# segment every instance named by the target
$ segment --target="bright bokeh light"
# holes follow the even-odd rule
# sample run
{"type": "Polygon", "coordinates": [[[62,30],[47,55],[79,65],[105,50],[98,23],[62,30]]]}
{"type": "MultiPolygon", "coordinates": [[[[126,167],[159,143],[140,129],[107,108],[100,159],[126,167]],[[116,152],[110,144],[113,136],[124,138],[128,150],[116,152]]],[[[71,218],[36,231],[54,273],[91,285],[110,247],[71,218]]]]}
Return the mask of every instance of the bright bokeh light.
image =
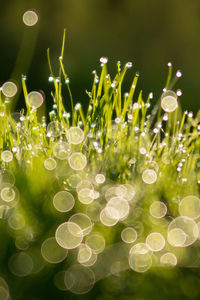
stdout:
{"type": "Polygon", "coordinates": [[[71,152],[71,148],[69,144],[67,142],[59,141],[55,143],[54,142],[53,149],[53,154],[57,159],[62,160],[66,160],[69,156],[71,152]]]}
{"type": "Polygon", "coordinates": [[[1,155],[1,159],[5,162],[11,162],[13,159],[13,153],[11,151],[7,150],[6,150],[2,152],[1,155]]]}
{"type": "Polygon", "coordinates": [[[57,165],[56,160],[54,158],[48,157],[50,158],[45,159],[44,164],[45,169],[51,171],[55,169],[57,165]]]}
{"type": "Polygon", "coordinates": [[[76,224],[80,227],[81,233],[84,236],[88,235],[92,230],[93,228],[93,224],[90,218],[86,214],[82,213],[75,213],[77,214],[73,214],[69,219],[70,222],[72,222],[76,224]]]}
{"type": "Polygon", "coordinates": [[[105,246],[105,240],[103,236],[100,233],[94,232],[92,233],[88,236],[87,237],[85,242],[91,249],[95,254],[99,254],[100,253],[104,250],[105,246]]]}
{"type": "Polygon", "coordinates": [[[165,246],[165,239],[162,234],[161,234],[158,232],[152,232],[154,233],[150,233],[147,237],[146,240],[146,244],[149,249],[154,252],[157,252],[162,250],[165,246]]]}
{"type": "Polygon", "coordinates": [[[58,226],[58,227],[55,234],[55,238],[57,242],[62,248],[67,249],[73,249],[78,247],[81,243],[83,239],[83,234],[81,228],[76,223],[70,222],[65,222],[58,226]]]}
{"type": "Polygon", "coordinates": [[[200,199],[198,197],[191,195],[184,197],[179,204],[179,212],[181,216],[185,216],[189,217],[193,219],[196,219],[200,217],[200,199]]]}
{"type": "Polygon", "coordinates": [[[186,247],[193,244],[197,239],[199,235],[199,231],[198,226],[194,220],[188,217],[187,217],[180,216],[176,218],[169,224],[168,229],[168,241],[172,244],[177,247],[186,247]]]}
{"type": "Polygon", "coordinates": [[[144,183],[148,184],[152,184],[156,182],[157,180],[157,173],[152,169],[147,169],[143,171],[142,175],[142,179],[144,183]]]}
{"type": "Polygon", "coordinates": [[[32,108],[36,109],[38,108],[43,104],[44,100],[44,99],[41,93],[36,91],[34,91],[30,92],[27,96],[27,104],[32,108]]]}
{"type": "Polygon", "coordinates": [[[9,81],[5,82],[2,86],[2,92],[5,97],[10,98],[14,97],[17,93],[18,89],[16,84],[15,83],[11,81],[9,81]]]}
{"type": "Polygon", "coordinates": [[[4,187],[1,191],[0,196],[1,194],[1,199],[6,202],[13,202],[11,201],[15,200],[16,196],[16,192],[14,188],[12,187],[4,187]]]}
{"type": "Polygon", "coordinates": [[[57,211],[58,210],[60,212],[67,212],[71,210],[74,206],[75,204],[75,200],[73,196],[70,192],[66,191],[58,191],[60,192],[56,193],[53,199],[53,204],[57,211]]]}
{"type": "Polygon", "coordinates": [[[10,258],[9,263],[8,265],[11,272],[16,276],[20,277],[24,277],[30,274],[32,271],[34,264],[33,266],[33,261],[31,257],[28,253],[24,252],[20,252],[15,254],[10,258]]]}
{"type": "Polygon", "coordinates": [[[143,243],[138,243],[131,248],[129,252],[129,264],[130,268],[137,272],[142,273],[146,272],[152,265],[152,253],[148,247],[143,243]]]}
{"type": "Polygon", "coordinates": [[[68,131],[67,132],[67,138],[69,143],[72,144],[77,145],[83,142],[84,138],[84,133],[82,129],[78,127],[70,127],[68,131]]]}
{"type": "Polygon", "coordinates": [[[45,260],[49,263],[55,264],[59,263],[64,260],[67,256],[68,252],[68,250],[64,249],[63,248],[59,246],[54,237],[52,237],[47,239],[42,243],[41,250],[41,254],[44,259],[45,260]]]}
{"type": "Polygon", "coordinates": [[[126,243],[132,243],[136,241],[137,237],[137,232],[134,228],[130,227],[126,227],[121,233],[121,239],[126,243]]]}
{"type": "Polygon", "coordinates": [[[95,177],[95,179],[96,183],[101,184],[103,184],[105,182],[105,178],[104,174],[97,174],[95,177]]]}
{"type": "Polygon", "coordinates": [[[76,294],[81,295],[87,293],[92,289],[95,282],[95,276],[92,270],[86,267],[84,267],[79,264],[75,265],[74,265],[68,269],[65,273],[65,284],[67,288],[67,289],[76,294]]]}
{"type": "Polygon", "coordinates": [[[160,257],[160,262],[162,265],[170,267],[178,265],[177,264],[177,259],[176,255],[170,252],[168,252],[164,254],[160,257]]]}
{"type": "Polygon", "coordinates": [[[50,137],[57,137],[61,135],[62,131],[62,127],[60,122],[56,121],[53,121],[49,123],[47,127],[47,136],[50,137]]]}
{"type": "Polygon", "coordinates": [[[32,10],[30,10],[26,11],[23,15],[22,20],[23,18],[23,23],[27,26],[31,27],[37,24],[39,17],[38,19],[38,14],[36,12],[32,10]]]}
{"type": "Polygon", "coordinates": [[[78,171],[82,170],[86,167],[87,163],[87,159],[85,155],[83,153],[79,152],[75,152],[73,153],[69,156],[68,161],[69,164],[72,169],[78,171]]]}
{"type": "Polygon", "coordinates": [[[163,202],[159,201],[154,201],[151,205],[149,211],[150,211],[150,215],[157,219],[161,218],[165,216],[167,212],[167,208],[165,204],[163,202]]]}

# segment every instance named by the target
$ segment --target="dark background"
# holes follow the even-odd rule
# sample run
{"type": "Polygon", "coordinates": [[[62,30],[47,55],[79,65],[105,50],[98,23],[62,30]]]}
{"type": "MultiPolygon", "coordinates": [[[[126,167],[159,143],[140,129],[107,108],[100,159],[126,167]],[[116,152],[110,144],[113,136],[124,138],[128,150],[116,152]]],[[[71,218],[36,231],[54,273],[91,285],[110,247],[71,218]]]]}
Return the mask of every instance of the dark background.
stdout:
{"type": "MultiPolygon", "coordinates": [[[[0,0],[1,5],[0,16],[0,84],[11,78],[20,83],[21,73],[28,76],[27,82],[29,90],[43,90],[46,95],[47,104],[51,104],[50,90],[54,87],[48,81],[49,72],[46,55],[46,49],[50,48],[52,61],[55,71],[58,67],[58,59],[61,47],[63,28],[67,29],[66,47],[64,61],[70,80],[75,102],[87,103],[88,99],[84,89],[90,90],[93,78],[91,72],[95,69],[100,72],[99,60],[100,56],[108,56],[110,73],[114,76],[115,66],[118,59],[123,63],[133,61],[133,66],[128,77],[126,89],[136,71],[141,73],[138,89],[143,89],[145,98],[150,91],[154,92],[155,96],[159,96],[165,83],[167,72],[167,62],[172,61],[174,68],[174,73],[178,69],[182,70],[183,76],[175,87],[182,89],[183,93],[181,100],[184,109],[197,111],[199,106],[200,60],[199,56],[200,50],[200,0],[170,0],[166,1],[156,0],[31,0],[0,0]],[[35,9],[39,15],[39,21],[37,25],[31,28],[24,25],[22,21],[22,14],[29,9],[35,9]]],[[[24,106],[22,94],[18,103],[18,108],[24,106]]]]}

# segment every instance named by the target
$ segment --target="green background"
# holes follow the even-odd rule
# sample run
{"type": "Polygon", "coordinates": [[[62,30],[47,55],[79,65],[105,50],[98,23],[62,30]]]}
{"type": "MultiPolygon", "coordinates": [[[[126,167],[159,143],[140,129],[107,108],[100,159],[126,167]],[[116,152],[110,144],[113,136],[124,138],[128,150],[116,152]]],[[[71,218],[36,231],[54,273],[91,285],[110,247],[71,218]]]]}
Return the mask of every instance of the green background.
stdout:
{"type": "MultiPolygon", "coordinates": [[[[92,81],[92,70],[100,70],[99,61],[100,56],[108,56],[110,73],[114,74],[116,61],[120,60],[124,63],[131,60],[134,66],[127,78],[126,90],[135,72],[139,71],[141,75],[138,88],[143,90],[144,98],[152,91],[156,98],[160,96],[167,74],[167,62],[172,61],[175,72],[178,68],[184,73],[175,88],[181,88],[183,92],[181,102],[184,109],[197,111],[199,107],[200,41],[200,0],[170,0],[166,1],[156,0],[39,0],[1,0],[0,23],[0,37],[1,43],[0,52],[0,82],[2,83],[10,78],[20,81],[20,74],[28,75],[28,84],[29,90],[43,90],[46,95],[47,105],[51,103],[50,91],[52,87],[48,82],[49,73],[46,56],[46,49],[50,46],[52,62],[55,68],[58,67],[58,60],[61,44],[63,29],[67,28],[67,37],[64,61],[67,68],[75,101],[86,105],[88,100],[85,89],[90,90],[92,81]],[[38,13],[40,18],[37,26],[30,28],[25,26],[22,21],[22,14],[29,9],[35,9],[38,13]]],[[[24,106],[21,95],[20,107],[24,106]]]]}

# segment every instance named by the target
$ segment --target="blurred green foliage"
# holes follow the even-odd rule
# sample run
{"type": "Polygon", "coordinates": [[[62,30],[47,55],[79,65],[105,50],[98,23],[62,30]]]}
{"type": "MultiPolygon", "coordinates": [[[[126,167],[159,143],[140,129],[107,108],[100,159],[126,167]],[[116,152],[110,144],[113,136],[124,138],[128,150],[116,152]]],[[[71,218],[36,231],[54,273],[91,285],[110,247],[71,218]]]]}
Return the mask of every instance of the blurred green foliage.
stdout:
{"type": "MultiPolygon", "coordinates": [[[[133,61],[134,65],[134,71],[138,70],[142,75],[138,86],[143,88],[145,96],[152,90],[158,97],[164,85],[167,61],[172,61],[174,66],[181,69],[184,75],[178,86],[184,91],[181,99],[183,107],[193,111],[200,108],[196,99],[199,89],[199,78],[200,62],[199,58],[200,38],[199,34],[200,24],[200,2],[196,0],[189,1],[171,0],[165,2],[157,0],[153,1],[141,0],[134,1],[128,0],[66,0],[32,1],[9,0],[1,2],[0,23],[0,37],[1,41],[0,54],[0,82],[2,83],[10,78],[21,81],[21,74],[26,74],[29,89],[44,89],[49,107],[53,103],[50,95],[51,87],[46,77],[49,73],[46,55],[46,49],[51,48],[52,65],[58,65],[59,49],[63,28],[67,28],[67,49],[65,53],[65,60],[70,78],[75,102],[88,103],[88,97],[85,93],[86,88],[90,91],[92,75],[88,75],[97,65],[98,58],[106,54],[111,62],[111,73],[115,71],[115,63],[119,58],[122,62],[133,61]],[[22,22],[22,15],[26,9],[36,9],[40,17],[38,25],[33,28],[26,28],[22,22]]],[[[54,269],[50,267],[40,276],[33,276],[30,281],[25,279],[13,281],[6,269],[1,269],[2,274],[6,275],[6,279],[9,285],[12,286],[11,293],[15,295],[15,299],[41,300],[62,299],[81,299],[114,300],[117,296],[120,300],[177,299],[200,299],[199,276],[199,269],[185,268],[166,271],[158,270],[145,274],[138,274],[128,270],[120,277],[112,276],[97,283],[89,295],[79,296],[59,292],[52,283],[54,273],[54,269]]],[[[1,254],[8,259],[14,248],[14,244],[8,247],[11,238],[7,234],[5,224],[1,223],[1,254]]],[[[18,186],[24,187],[24,198],[34,197],[34,192],[41,203],[44,199],[47,193],[43,190],[38,197],[37,184],[31,194],[24,176],[18,178],[18,186]]],[[[24,100],[21,94],[18,107],[24,107],[24,100]]],[[[34,211],[32,207],[30,212],[39,214],[37,206],[34,211]]],[[[129,84],[128,80],[125,84],[125,91],[129,84]]],[[[43,223],[48,227],[48,219],[43,223]]]]}

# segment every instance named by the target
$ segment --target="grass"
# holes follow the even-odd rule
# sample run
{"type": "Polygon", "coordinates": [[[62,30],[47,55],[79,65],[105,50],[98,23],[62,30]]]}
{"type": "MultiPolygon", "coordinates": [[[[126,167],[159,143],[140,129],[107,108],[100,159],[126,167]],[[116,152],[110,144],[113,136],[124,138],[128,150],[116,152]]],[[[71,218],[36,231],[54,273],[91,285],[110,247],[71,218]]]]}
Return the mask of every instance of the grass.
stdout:
{"type": "MultiPolygon", "coordinates": [[[[179,98],[180,90],[172,94],[171,100],[178,98],[178,106],[171,112],[166,112],[160,104],[167,92],[172,90],[177,80],[181,75],[179,70],[173,78],[172,65],[168,64],[169,70],[163,94],[153,107],[152,93],[144,100],[141,91],[136,99],[135,92],[137,88],[138,72],[134,76],[129,92],[124,94],[123,89],[123,79],[133,64],[128,63],[123,66],[117,61],[117,75],[112,79],[107,68],[107,58],[101,58],[101,75],[94,71],[94,78],[91,91],[87,92],[89,99],[87,113],[83,111],[81,104],[74,105],[68,74],[64,65],[65,32],[64,32],[58,76],[54,74],[48,49],[48,60],[50,71],[50,80],[54,89],[52,93],[54,103],[48,118],[38,115],[38,109],[43,101],[41,93],[30,94],[26,85],[26,78],[22,76],[22,85],[26,108],[19,113],[12,113],[11,108],[12,98],[6,96],[3,87],[0,96],[1,200],[0,212],[1,244],[0,261],[1,269],[0,292],[4,300],[10,292],[12,299],[65,299],[66,295],[72,297],[71,292],[75,294],[86,294],[85,298],[113,299],[115,293],[122,299],[132,299],[132,295],[156,299],[155,290],[149,287],[157,282],[163,289],[163,299],[167,299],[169,292],[165,290],[162,282],[166,280],[177,298],[177,291],[172,282],[178,275],[181,281],[181,296],[188,298],[195,289],[197,298],[200,290],[184,283],[185,277],[178,273],[182,267],[199,267],[199,227],[200,215],[199,196],[200,176],[199,165],[200,137],[200,114],[193,116],[192,112],[182,112],[179,98]],[[66,101],[71,104],[71,113],[66,110],[66,101]],[[144,290],[137,288],[145,278],[144,290]],[[63,88],[66,84],[68,95],[63,95],[63,88]]],[[[196,274],[188,274],[189,281],[198,282],[196,274]]]]}

